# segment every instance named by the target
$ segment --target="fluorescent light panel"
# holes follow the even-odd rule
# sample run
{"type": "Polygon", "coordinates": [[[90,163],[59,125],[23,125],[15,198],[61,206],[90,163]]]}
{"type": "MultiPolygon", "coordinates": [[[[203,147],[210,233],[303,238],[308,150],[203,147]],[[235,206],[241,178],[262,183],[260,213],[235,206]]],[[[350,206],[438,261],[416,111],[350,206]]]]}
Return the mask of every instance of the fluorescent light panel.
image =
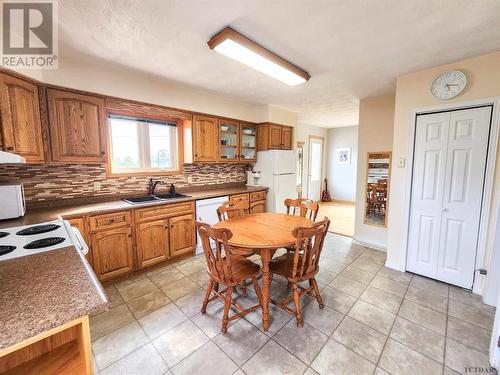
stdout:
{"type": "Polygon", "coordinates": [[[310,77],[308,73],[300,69],[287,61],[276,55],[230,28],[226,28],[210,40],[207,44],[214,50],[224,55],[242,63],[291,86],[306,82],[310,77]]]}

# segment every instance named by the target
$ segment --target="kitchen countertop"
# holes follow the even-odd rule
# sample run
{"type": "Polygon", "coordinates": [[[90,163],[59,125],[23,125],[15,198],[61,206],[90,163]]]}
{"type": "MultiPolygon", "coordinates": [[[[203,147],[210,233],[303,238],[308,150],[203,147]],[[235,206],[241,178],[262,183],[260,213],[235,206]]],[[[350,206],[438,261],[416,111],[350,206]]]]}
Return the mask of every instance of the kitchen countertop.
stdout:
{"type": "Polygon", "coordinates": [[[72,246],[40,253],[25,257],[16,258],[0,262],[0,319],[2,328],[0,332],[0,350],[4,349],[83,316],[88,315],[102,311],[110,305],[101,286],[85,258],[77,249],[72,246]]]}
{"type": "Polygon", "coordinates": [[[72,204],[70,200],[64,201],[64,206],[54,206],[47,202],[47,207],[39,207],[35,209],[28,209],[24,217],[15,219],[0,221],[0,228],[34,224],[47,221],[57,220],[62,218],[69,219],[84,215],[108,213],[118,211],[127,210],[164,205],[217,197],[221,196],[267,190],[269,188],[262,186],[253,186],[239,185],[241,186],[222,187],[197,191],[179,191],[179,192],[190,196],[186,198],[180,198],[136,204],[131,204],[119,199],[108,201],[82,204],[78,203],[72,204]]]}

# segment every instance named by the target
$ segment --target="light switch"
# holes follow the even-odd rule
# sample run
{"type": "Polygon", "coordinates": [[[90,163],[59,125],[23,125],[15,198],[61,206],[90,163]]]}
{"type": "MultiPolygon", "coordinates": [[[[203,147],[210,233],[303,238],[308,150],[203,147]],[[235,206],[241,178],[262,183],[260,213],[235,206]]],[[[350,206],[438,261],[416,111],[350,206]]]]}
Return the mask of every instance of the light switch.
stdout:
{"type": "Polygon", "coordinates": [[[188,184],[192,184],[193,183],[193,179],[192,176],[188,176],[187,178],[187,182],[188,184]]]}
{"type": "Polygon", "coordinates": [[[101,189],[101,182],[99,181],[95,181],[93,184],[94,191],[100,191],[101,189]]]}
{"type": "Polygon", "coordinates": [[[398,168],[403,168],[405,167],[405,163],[406,161],[405,157],[400,157],[398,160],[398,168]]]}

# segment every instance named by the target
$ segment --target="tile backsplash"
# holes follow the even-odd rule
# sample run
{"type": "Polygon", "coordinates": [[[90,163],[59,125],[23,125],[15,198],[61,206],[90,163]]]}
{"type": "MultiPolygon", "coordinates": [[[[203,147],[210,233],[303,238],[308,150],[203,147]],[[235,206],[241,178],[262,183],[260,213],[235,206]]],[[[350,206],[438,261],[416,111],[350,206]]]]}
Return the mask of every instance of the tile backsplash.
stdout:
{"type": "MultiPolygon", "coordinates": [[[[0,183],[13,183],[20,182],[24,184],[26,200],[28,204],[46,202],[64,199],[100,197],[123,195],[128,196],[146,194],[149,176],[107,177],[105,165],[58,165],[44,164],[42,165],[0,165],[0,183]],[[100,183],[100,190],[94,189],[94,183],[100,183]]],[[[167,184],[174,183],[177,188],[196,187],[232,183],[244,183],[246,179],[246,173],[247,165],[225,163],[227,164],[185,164],[183,174],[166,176],[162,178],[167,184]],[[188,184],[188,177],[192,178],[192,182],[188,184]]],[[[159,186],[158,191],[164,190],[165,186],[159,186]]]]}

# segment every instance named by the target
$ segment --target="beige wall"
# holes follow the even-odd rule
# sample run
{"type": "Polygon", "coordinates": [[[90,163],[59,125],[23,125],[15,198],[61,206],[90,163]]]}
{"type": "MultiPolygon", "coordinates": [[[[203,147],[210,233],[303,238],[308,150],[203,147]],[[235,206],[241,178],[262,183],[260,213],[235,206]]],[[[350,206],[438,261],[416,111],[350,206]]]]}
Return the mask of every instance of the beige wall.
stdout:
{"type": "MultiPolygon", "coordinates": [[[[385,250],[387,246],[387,228],[364,224],[365,196],[366,181],[367,155],[368,152],[391,151],[393,146],[394,108],[395,102],[395,98],[393,94],[363,99],[360,102],[359,111],[358,142],[358,149],[356,193],[356,209],[354,239],[360,242],[385,250]]],[[[392,210],[392,200],[389,203],[389,210],[392,210]]],[[[387,225],[391,225],[390,220],[387,225]]]]}
{"type": "MultiPolygon", "coordinates": [[[[405,267],[403,261],[406,250],[404,242],[405,223],[407,219],[405,212],[406,193],[407,187],[406,180],[408,164],[405,168],[396,168],[395,165],[400,157],[408,158],[408,144],[412,110],[451,103],[465,102],[491,97],[500,96],[500,52],[493,53],[432,68],[401,76],[397,80],[394,128],[393,155],[393,162],[390,197],[388,243],[388,265],[401,269],[405,267]],[[468,85],[465,91],[457,97],[447,101],[437,100],[431,94],[429,89],[432,81],[436,76],[449,70],[461,70],[468,76],[468,85]]],[[[497,214],[495,209],[498,205],[500,188],[500,163],[497,162],[496,168],[492,208],[492,216],[497,214]]],[[[491,216],[488,225],[490,229],[487,243],[485,263],[488,266],[491,253],[491,249],[494,220],[491,216]]]]}

